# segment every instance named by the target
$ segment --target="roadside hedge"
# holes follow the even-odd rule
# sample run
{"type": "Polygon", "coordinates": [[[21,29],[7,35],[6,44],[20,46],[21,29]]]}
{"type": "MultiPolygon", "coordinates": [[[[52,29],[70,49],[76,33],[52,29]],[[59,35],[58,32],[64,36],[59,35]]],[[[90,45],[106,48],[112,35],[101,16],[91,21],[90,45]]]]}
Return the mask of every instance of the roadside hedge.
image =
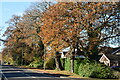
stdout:
{"type": "MultiPolygon", "coordinates": [[[[65,69],[63,70],[70,71],[70,64],[71,66],[70,62],[70,58],[61,58],[62,67],[65,69]]],[[[77,75],[78,73],[78,69],[80,64],[82,60],[80,58],[76,58],[74,61],[74,71],[77,75]]]]}
{"type": "Polygon", "coordinates": [[[111,68],[99,63],[95,61],[91,61],[88,59],[86,59],[82,61],[79,66],[78,70],[78,74],[83,77],[87,77],[98,78],[102,78],[107,79],[110,78],[108,79],[115,78],[119,78],[113,74],[113,70],[111,68]]]}
{"type": "MultiPolygon", "coordinates": [[[[116,78],[120,78],[119,73],[120,72],[116,72],[109,67],[105,66],[104,64],[100,64],[100,63],[94,60],[90,60],[86,58],[85,59],[77,58],[76,58],[74,62],[74,73],[75,73],[81,76],[82,77],[87,77],[98,78],[102,78],[106,79],[109,78],[109,79],[113,78],[111,79],[116,78]]],[[[61,59],[62,64],[64,68],[66,71],[70,71],[70,58],[64,58],[66,59],[61,59]]]]}
{"type": "Polygon", "coordinates": [[[81,58],[76,58],[74,61],[74,73],[78,74],[78,72],[79,66],[82,60],[81,58]]]}
{"type": "Polygon", "coordinates": [[[64,68],[66,71],[70,71],[70,58],[66,58],[65,60],[65,64],[64,68]]]}

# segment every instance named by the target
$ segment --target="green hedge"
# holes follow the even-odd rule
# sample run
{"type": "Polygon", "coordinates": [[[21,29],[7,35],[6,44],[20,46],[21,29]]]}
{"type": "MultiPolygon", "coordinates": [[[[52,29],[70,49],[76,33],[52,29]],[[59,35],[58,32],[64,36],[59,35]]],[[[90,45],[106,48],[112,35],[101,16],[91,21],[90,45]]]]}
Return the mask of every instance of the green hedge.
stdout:
{"type": "MultiPolygon", "coordinates": [[[[112,68],[106,66],[103,64],[101,64],[96,61],[90,60],[86,58],[87,59],[82,60],[81,58],[77,58],[76,60],[75,58],[74,65],[74,73],[75,73],[81,76],[82,77],[86,77],[101,78],[105,78],[103,79],[108,78],[119,78],[119,72],[116,73],[118,74],[115,74],[116,72],[111,69],[112,68]]],[[[70,71],[70,59],[68,58],[64,59],[61,59],[62,64],[65,70],[70,71]]]]}
{"type": "Polygon", "coordinates": [[[91,61],[87,59],[86,59],[84,60],[83,60],[79,67],[78,72],[79,75],[83,77],[87,77],[100,78],[116,78],[118,77],[113,74],[113,70],[112,70],[108,67],[95,61],[91,61]]]}
{"type": "Polygon", "coordinates": [[[78,74],[78,69],[80,64],[82,60],[80,58],[76,58],[74,61],[74,73],[78,74]]]}
{"type": "Polygon", "coordinates": [[[65,58],[65,64],[64,68],[66,71],[70,71],[70,58],[65,58]]]}
{"type": "MultiPolygon", "coordinates": [[[[61,58],[62,68],[63,66],[64,70],[70,71],[70,64],[71,66],[70,62],[70,58],[61,58]]],[[[78,71],[78,68],[80,64],[81,60],[80,58],[76,58],[74,61],[74,71],[77,75],[78,71]]]]}

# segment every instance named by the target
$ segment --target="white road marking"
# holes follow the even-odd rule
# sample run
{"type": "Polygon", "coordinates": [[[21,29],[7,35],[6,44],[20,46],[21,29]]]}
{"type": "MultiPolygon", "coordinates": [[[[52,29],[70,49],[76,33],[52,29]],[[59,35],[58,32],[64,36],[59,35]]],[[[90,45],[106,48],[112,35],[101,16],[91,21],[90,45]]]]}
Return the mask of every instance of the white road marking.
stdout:
{"type": "Polygon", "coordinates": [[[6,80],[8,80],[5,75],[4,75],[2,71],[1,72],[2,74],[5,79],[6,80]]]}
{"type": "MultiPolygon", "coordinates": [[[[26,69],[24,70],[24,69],[20,69],[20,68],[16,69],[9,66],[8,67],[11,70],[20,70],[20,71],[14,71],[14,72],[20,72],[22,74],[26,75],[26,77],[12,77],[12,78],[33,78],[37,80],[40,80],[38,78],[65,78],[65,77],[53,77],[54,76],[46,75],[46,74],[44,74],[43,72],[39,72],[34,70],[26,69]],[[25,71],[28,71],[28,72],[36,72],[36,73],[42,73],[42,75],[46,76],[46,77],[35,77],[35,76],[32,76],[27,74],[25,74],[25,71]],[[47,77],[48,76],[48,77],[47,77]]],[[[5,75],[3,74],[6,80],[9,80],[5,77],[5,75]]],[[[4,69],[5,70],[5,69],[4,69]]]]}
{"type": "MultiPolygon", "coordinates": [[[[23,74],[27,76],[29,77],[27,78],[33,78],[38,80],[40,79],[37,79],[38,77],[31,76],[27,74],[25,74],[23,69],[19,69],[23,71],[15,71],[17,72],[21,72],[21,74],[23,74]]],[[[16,69],[15,69],[9,66],[9,69],[14,70],[18,70],[16,69]]],[[[22,77],[13,77],[16,78],[24,78],[22,77]]],[[[3,74],[6,80],[8,80],[5,76],[4,74],[3,74]]],[[[30,71],[30,70],[29,69],[29,71],[30,71]]]]}

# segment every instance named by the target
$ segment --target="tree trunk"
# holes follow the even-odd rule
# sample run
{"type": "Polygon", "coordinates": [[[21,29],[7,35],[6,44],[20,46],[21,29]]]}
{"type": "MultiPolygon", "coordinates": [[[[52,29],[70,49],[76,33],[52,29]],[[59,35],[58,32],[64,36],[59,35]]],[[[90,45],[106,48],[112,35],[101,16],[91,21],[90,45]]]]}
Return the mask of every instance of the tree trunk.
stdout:
{"type": "Polygon", "coordinates": [[[56,52],[55,59],[56,69],[59,71],[63,70],[62,64],[61,64],[59,52],[56,52]]]}
{"type": "Polygon", "coordinates": [[[70,61],[71,65],[71,71],[73,74],[74,70],[74,60],[73,57],[70,61]]]}
{"type": "Polygon", "coordinates": [[[71,52],[71,57],[70,61],[71,65],[69,66],[71,66],[71,70],[70,70],[73,74],[74,70],[74,65],[75,53],[75,48],[72,49],[74,49],[72,53],[71,52]]]}

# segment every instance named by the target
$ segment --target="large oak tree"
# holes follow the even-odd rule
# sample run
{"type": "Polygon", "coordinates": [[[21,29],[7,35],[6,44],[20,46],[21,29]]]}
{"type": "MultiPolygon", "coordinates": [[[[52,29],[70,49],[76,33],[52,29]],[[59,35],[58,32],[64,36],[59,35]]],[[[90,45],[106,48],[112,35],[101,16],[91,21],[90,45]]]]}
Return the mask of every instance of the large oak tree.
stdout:
{"type": "MultiPolygon", "coordinates": [[[[102,46],[104,42],[109,40],[110,41],[109,39],[120,36],[119,31],[120,31],[119,26],[119,3],[101,2],[78,2],[74,3],[70,2],[68,3],[62,2],[64,3],[58,3],[54,5],[49,7],[47,11],[45,12],[42,20],[43,22],[43,26],[41,27],[41,31],[39,35],[43,38],[43,43],[47,46],[51,46],[52,49],[54,49],[54,53],[63,49],[64,48],[69,46],[71,49],[71,70],[73,73],[73,65],[74,61],[75,49],[83,51],[84,55],[91,58],[98,55],[98,48],[101,44],[102,46]]],[[[94,58],[95,60],[97,57],[94,58]]]]}

